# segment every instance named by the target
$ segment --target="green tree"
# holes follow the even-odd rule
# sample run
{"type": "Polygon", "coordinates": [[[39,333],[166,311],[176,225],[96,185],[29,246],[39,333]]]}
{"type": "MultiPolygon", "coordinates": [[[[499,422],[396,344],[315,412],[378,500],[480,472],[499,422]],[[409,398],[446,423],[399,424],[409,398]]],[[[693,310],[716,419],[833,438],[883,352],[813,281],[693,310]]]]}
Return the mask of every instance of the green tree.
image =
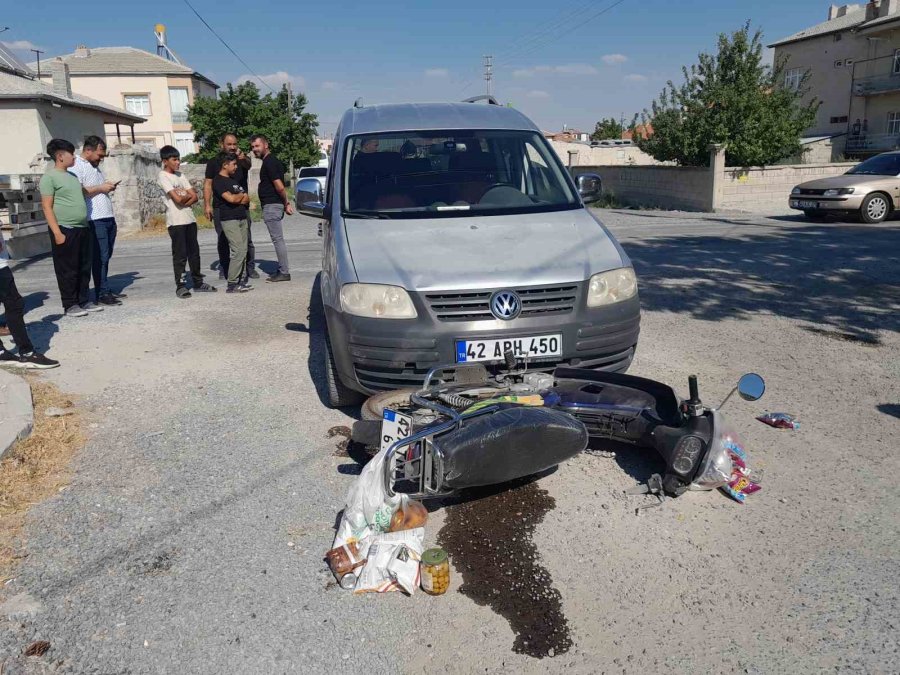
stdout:
{"type": "Polygon", "coordinates": [[[770,67],[763,64],[763,47],[761,30],[751,36],[749,23],[731,35],[719,34],[717,55],[700,53],[698,64],[683,69],[685,83],[677,87],[670,81],[649,110],[641,116],[643,123],[652,125],[652,134],[634,139],[641,149],[660,161],[674,161],[681,165],[698,166],[708,165],[710,143],[726,144],[726,162],[733,166],[765,165],[802,153],[801,138],[802,132],[814,123],[819,103],[815,98],[806,101],[808,73],[801,79],[799,88],[783,87],[786,58],[770,67]]]}
{"type": "Polygon", "coordinates": [[[220,140],[224,133],[236,133],[241,149],[249,153],[251,136],[258,133],[267,136],[273,150],[286,165],[292,159],[296,166],[314,166],[319,160],[320,151],[316,140],[317,116],[305,111],[307,100],[303,93],[295,94],[289,111],[289,98],[286,86],[275,94],[260,95],[258,88],[251,82],[246,82],[234,87],[229,83],[217,98],[197,98],[188,111],[188,119],[193,128],[196,141],[201,147],[196,159],[205,161],[215,156],[220,150],[220,140]]]}
{"type": "Polygon", "coordinates": [[[591,139],[596,141],[608,139],[620,139],[625,128],[621,123],[613,118],[606,118],[597,122],[594,130],[590,137],[591,139]]]}

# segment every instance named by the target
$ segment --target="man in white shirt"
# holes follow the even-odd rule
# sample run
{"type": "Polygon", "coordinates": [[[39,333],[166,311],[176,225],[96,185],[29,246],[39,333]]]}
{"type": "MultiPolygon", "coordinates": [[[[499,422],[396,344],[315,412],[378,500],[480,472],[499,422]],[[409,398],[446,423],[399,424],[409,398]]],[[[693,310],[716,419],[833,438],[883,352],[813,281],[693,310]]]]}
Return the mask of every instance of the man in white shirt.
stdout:
{"type": "MultiPolygon", "coordinates": [[[[92,274],[97,303],[104,305],[122,305],[121,299],[126,295],[112,292],[108,282],[109,261],[113,253],[117,231],[110,194],[116,189],[118,182],[113,183],[106,180],[99,167],[107,152],[105,141],[98,136],[89,136],[85,139],[81,155],[76,157],[75,164],[70,170],[78,179],[83,188],[87,205],[89,226],[92,240],[92,274]]],[[[83,302],[89,302],[89,298],[79,298],[83,302]]]]}

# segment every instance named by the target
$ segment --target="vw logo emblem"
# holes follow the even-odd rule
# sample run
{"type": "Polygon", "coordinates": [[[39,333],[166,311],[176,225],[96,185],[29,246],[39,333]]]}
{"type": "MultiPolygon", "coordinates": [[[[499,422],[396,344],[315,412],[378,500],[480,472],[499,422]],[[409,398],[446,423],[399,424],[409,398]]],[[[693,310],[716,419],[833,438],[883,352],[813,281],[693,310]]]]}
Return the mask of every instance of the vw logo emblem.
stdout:
{"type": "Polygon", "coordinates": [[[498,319],[507,321],[512,320],[519,316],[522,308],[519,296],[513,291],[504,290],[496,293],[491,297],[490,307],[492,314],[498,319]]]}

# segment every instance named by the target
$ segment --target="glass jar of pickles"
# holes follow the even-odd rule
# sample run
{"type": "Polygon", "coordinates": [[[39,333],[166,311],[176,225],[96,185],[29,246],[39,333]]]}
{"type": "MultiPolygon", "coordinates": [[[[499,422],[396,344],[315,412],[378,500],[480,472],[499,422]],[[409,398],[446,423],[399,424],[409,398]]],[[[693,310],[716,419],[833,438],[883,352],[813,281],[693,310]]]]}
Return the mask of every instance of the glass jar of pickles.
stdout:
{"type": "Polygon", "coordinates": [[[432,548],[425,551],[422,555],[420,565],[422,590],[431,595],[442,595],[449,589],[449,577],[450,571],[448,554],[442,548],[432,548]]]}

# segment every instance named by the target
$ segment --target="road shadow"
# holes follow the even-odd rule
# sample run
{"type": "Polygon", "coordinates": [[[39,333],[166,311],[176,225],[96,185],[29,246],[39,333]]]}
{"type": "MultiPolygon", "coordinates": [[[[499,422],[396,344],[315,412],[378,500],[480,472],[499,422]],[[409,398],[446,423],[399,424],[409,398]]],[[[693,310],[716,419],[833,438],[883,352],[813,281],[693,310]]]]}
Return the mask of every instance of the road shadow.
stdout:
{"type": "Polygon", "coordinates": [[[623,244],[633,261],[639,277],[642,306],[646,310],[680,313],[711,322],[727,319],[750,320],[763,313],[826,326],[865,342],[878,341],[878,330],[900,331],[900,227],[832,227],[819,225],[794,229],[766,230],[742,236],[696,235],[662,237],[623,244]]]}
{"type": "Polygon", "coordinates": [[[276,273],[279,269],[277,260],[274,261],[270,260],[257,260],[256,265],[257,269],[266,274],[270,276],[276,273]]]}
{"type": "Polygon", "coordinates": [[[636,483],[645,483],[654,474],[661,474],[665,472],[665,463],[653,448],[641,447],[609,439],[591,438],[585,453],[606,456],[616,463],[623,472],[634,479],[636,483]],[[605,453],[614,453],[614,455],[609,455],[605,453]]]}
{"type": "Polygon", "coordinates": [[[28,323],[26,326],[29,338],[33,344],[36,351],[43,353],[49,350],[53,338],[59,331],[58,320],[64,317],[60,314],[45,316],[42,320],[28,323]]]}
{"type": "Polygon", "coordinates": [[[133,284],[136,280],[144,278],[139,272],[128,272],[108,276],[108,280],[110,288],[114,293],[120,293],[133,284]]]}
{"type": "Polygon", "coordinates": [[[881,404],[876,407],[879,411],[887,415],[900,419],[900,404],[881,404]]]}
{"type": "Polygon", "coordinates": [[[20,260],[10,260],[10,267],[14,273],[24,270],[36,263],[52,257],[52,252],[48,251],[48,252],[39,254],[20,260]]]}
{"type": "Polygon", "coordinates": [[[26,315],[31,311],[41,308],[50,297],[50,293],[46,291],[40,291],[38,292],[31,293],[23,297],[24,307],[24,311],[26,315]]]}

